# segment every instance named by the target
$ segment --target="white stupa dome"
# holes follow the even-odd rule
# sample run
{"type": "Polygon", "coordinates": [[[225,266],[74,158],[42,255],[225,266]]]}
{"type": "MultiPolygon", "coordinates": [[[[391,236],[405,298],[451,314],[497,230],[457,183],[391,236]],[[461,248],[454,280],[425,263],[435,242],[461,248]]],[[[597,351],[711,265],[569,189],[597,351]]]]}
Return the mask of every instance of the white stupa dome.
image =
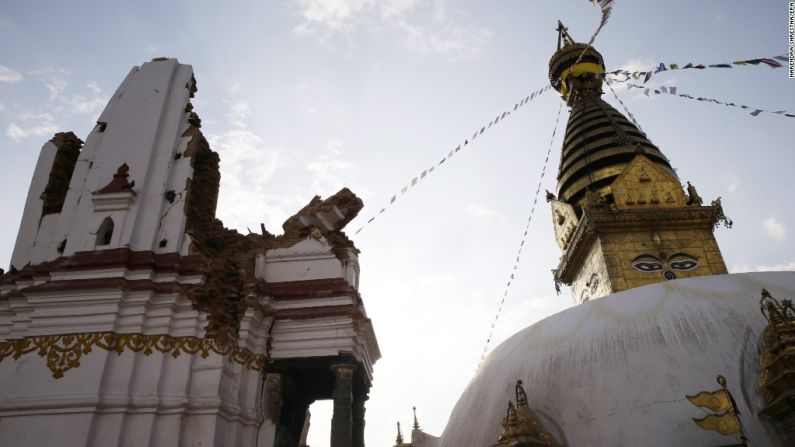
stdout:
{"type": "Polygon", "coordinates": [[[761,334],[767,323],[760,310],[760,292],[763,287],[779,300],[795,298],[795,272],[768,272],[710,276],[663,282],[622,292],[586,303],[556,314],[522,330],[498,346],[488,357],[455,406],[441,440],[441,446],[491,446],[498,437],[508,400],[514,396],[514,386],[517,380],[523,380],[530,408],[542,419],[545,429],[564,446],[709,446],[739,444],[739,439],[700,429],[690,418],[706,416],[704,411],[690,403],[684,396],[717,389],[716,376],[725,375],[751,446],[780,445],[772,426],[757,416],[764,403],[758,384],[761,334]]]}

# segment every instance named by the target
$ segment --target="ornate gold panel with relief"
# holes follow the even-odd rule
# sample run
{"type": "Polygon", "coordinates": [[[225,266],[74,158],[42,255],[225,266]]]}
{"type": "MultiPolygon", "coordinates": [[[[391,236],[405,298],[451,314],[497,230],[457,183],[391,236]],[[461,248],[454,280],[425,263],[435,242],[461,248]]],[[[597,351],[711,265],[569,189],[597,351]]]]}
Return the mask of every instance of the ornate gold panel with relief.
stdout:
{"type": "Polygon", "coordinates": [[[686,201],[682,185],[676,177],[650,160],[644,154],[638,154],[615,180],[611,186],[616,202],[615,206],[618,210],[657,207],[669,208],[673,207],[684,206],[686,201]]]}

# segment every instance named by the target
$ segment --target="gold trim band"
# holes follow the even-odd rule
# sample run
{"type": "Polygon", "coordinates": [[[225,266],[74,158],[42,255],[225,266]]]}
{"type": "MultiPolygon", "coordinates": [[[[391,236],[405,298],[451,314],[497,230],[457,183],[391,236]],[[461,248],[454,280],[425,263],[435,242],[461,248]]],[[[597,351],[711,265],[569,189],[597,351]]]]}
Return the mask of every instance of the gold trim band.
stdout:
{"type": "Polygon", "coordinates": [[[142,352],[146,357],[156,351],[170,354],[175,358],[182,354],[199,354],[206,359],[211,352],[224,356],[228,355],[231,360],[250,370],[261,371],[267,359],[266,355],[254,353],[233,343],[222,344],[213,338],[175,337],[165,335],[119,334],[110,332],[38,336],[0,342],[0,362],[11,355],[16,361],[23,355],[36,351],[41,357],[45,357],[49,368],[56,379],[63,377],[64,372],[80,366],[80,359],[92,351],[94,346],[121,355],[123,351],[142,352]]]}

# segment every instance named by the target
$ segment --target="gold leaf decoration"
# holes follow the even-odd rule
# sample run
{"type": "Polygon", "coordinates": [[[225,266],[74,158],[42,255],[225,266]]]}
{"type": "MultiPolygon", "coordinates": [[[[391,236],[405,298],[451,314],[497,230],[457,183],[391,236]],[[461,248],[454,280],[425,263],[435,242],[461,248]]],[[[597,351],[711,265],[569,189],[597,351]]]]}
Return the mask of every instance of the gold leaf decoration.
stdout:
{"type": "Polygon", "coordinates": [[[61,378],[67,370],[79,367],[81,358],[91,352],[94,346],[121,355],[124,351],[140,352],[147,356],[155,352],[170,353],[175,359],[182,354],[199,354],[206,359],[211,352],[224,356],[250,370],[261,371],[267,359],[266,355],[254,353],[233,343],[219,343],[215,338],[177,337],[166,335],[120,334],[108,332],[61,335],[36,336],[0,342],[0,362],[10,356],[16,360],[22,356],[35,351],[46,359],[47,367],[52,371],[54,379],[61,378]]]}

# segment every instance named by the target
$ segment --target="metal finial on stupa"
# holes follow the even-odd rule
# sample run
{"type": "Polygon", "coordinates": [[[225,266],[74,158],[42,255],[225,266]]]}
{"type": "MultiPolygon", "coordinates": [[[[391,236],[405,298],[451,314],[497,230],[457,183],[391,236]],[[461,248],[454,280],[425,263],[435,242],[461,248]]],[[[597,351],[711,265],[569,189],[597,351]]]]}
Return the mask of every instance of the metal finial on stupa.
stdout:
{"type": "Polygon", "coordinates": [[[518,379],[515,388],[515,396],[517,404],[516,403],[517,407],[528,407],[527,396],[523,387],[523,382],[518,379]]]}
{"type": "Polygon", "coordinates": [[[568,33],[568,28],[564,26],[560,20],[558,22],[558,26],[556,29],[558,32],[558,36],[557,49],[560,50],[562,45],[565,46],[570,45],[575,43],[568,33]]]}
{"type": "Polygon", "coordinates": [[[399,446],[403,444],[403,438],[401,430],[400,422],[397,422],[397,431],[396,442],[396,446],[399,446]]]}
{"type": "Polygon", "coordinates": [[[413,429],[419,429],[420,427],[417,419],[416,410],[416,406],[414,406],[412,407],[414,415],[413,429]]]}

